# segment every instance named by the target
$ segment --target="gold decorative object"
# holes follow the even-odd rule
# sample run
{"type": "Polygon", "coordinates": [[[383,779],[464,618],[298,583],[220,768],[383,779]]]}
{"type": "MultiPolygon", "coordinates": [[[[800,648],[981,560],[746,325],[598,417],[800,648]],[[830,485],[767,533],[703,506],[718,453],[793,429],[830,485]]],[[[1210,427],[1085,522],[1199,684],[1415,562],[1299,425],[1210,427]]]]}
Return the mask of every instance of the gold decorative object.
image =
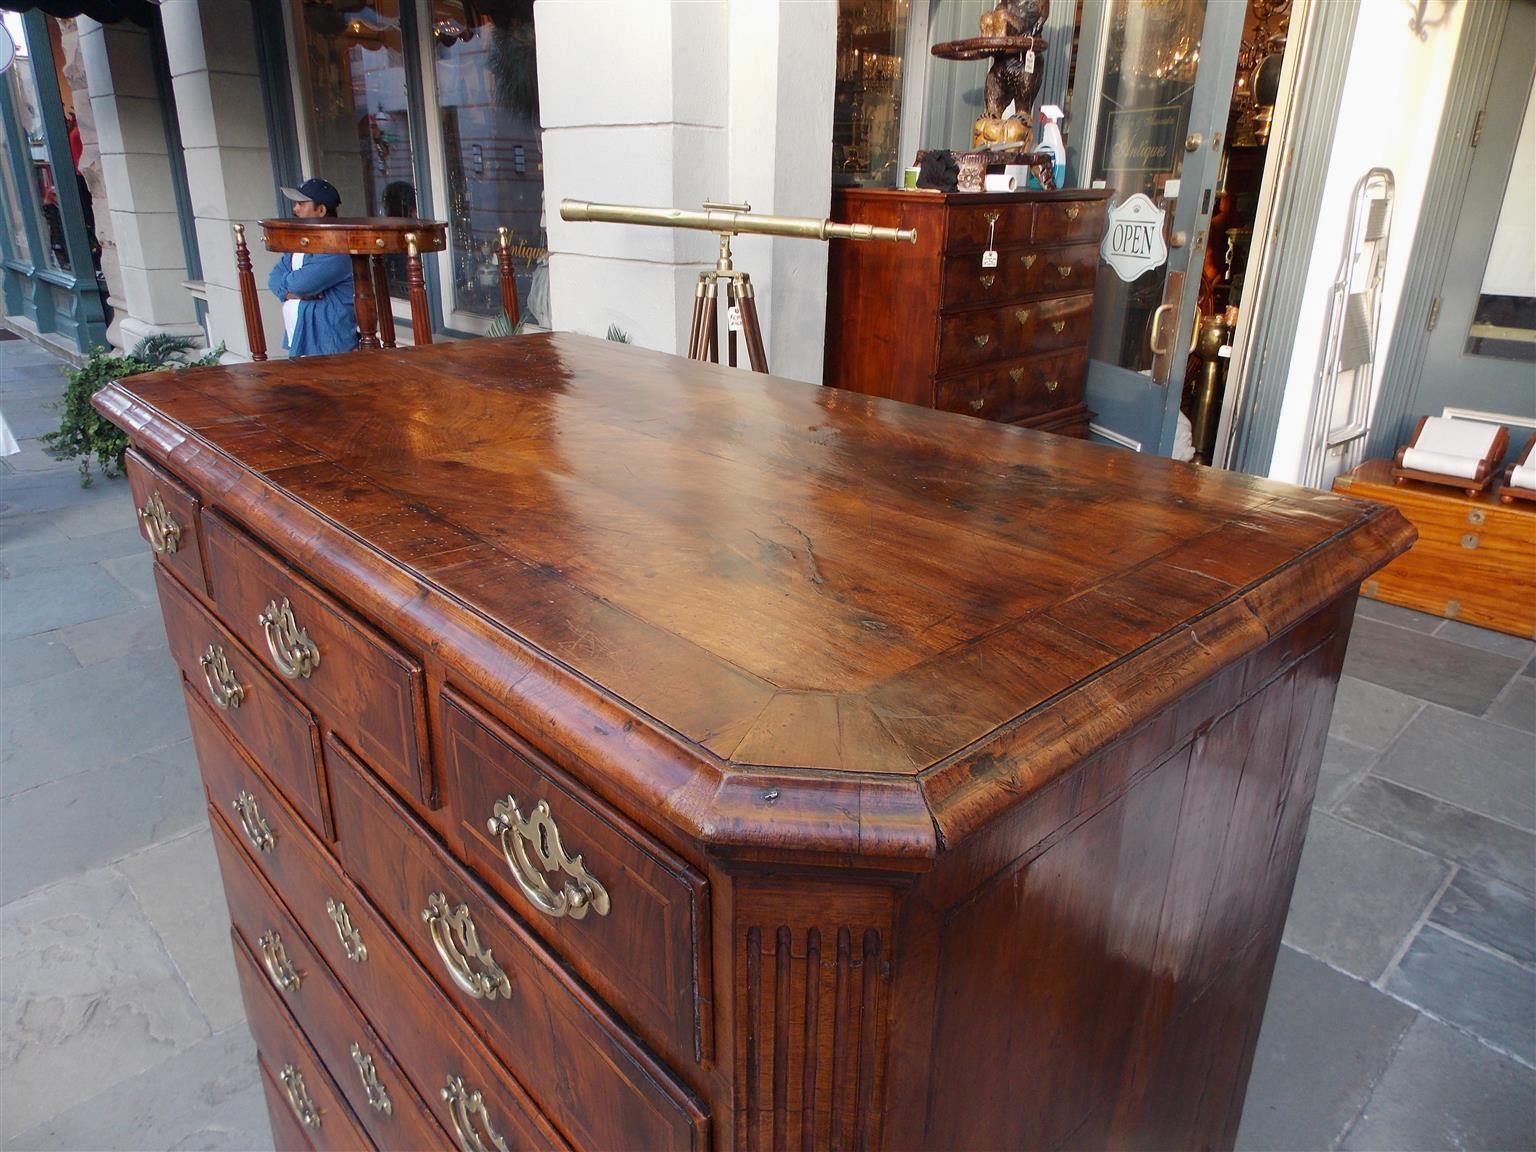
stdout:
{"type": "Polygon", "coordinates": [[[243,700],[246,691],[232,671],[223,646],[210,645],[199,659],[213,702],[222,710],[237,709],[243,700]]]}
{"type": "Polygon", "coordinates": [[[479,945],[477,932],[466,905],[461,903],[456,909],[450,909],[446,896],[441,891],[429,894],[428,907],[421,912],[423,921],[428,924],[434,945],[455,984],[472,997],[479,999],[492,999],[510,996],[510,981],[495,962],[491,951],[482,951],[479,945]]]}
{"type": "Polygon", "coordinates": [[[263,853],[270,852],[275,845],[275,835],[261,814],[255,797],[243,788],[231,804],[248,839],[256,850],[263,853]]]}
{"type": "Polygon", "coordinates": [[[1051,322],[1052,332],[1059,334],[1063,332],[1067,322],[1063,320],[1055,320],[1051,322]]]}
{"type": "Polygon", "coordinates": [[[182,529],[180,525],[168,512],[158,491],[151,493],[145,505],[137,509],[137,514],[144,526],[146,534],[154,552],[158,554],[173,554],[178,550],[182,529]]]}
{"type": "Polygon", "coordinates": [[[984,347],[990,341],[990,334],[978,334],[973,337],[975,344],[979,347],[984,347]]]}
{"type": "Polygon", "coordinates": [[[288,958],[279,934],[274,930],[268,930],[259,938],[258,945],[265,966],[274,986],[284,993],[290,993],[299,989],[302,981],[302,976],[288,958]]]}
{"type": "Polygon", "coordinates": [[[386,1115],[392,1115],[392,1102],[386,1090],[379,1079],[371,1056],[363,1051],[360,1045],[354,1042],[350,1047],[350,1054],[358,1069],[368,1103],[372,1108],[386,1115]]]}
{"type": "Polygon", "coordinates": [[[1026,270],[1031,268],[1036,260],[1038,253],[1028,253],[1021,256],[1020,258],[1026,270]]]}
{"type": "Polygon", "coordinates": [[[584,918],[590,909],[606,917],[610,908],[609,896],[603,886],[587,871],[579,854],[573,857],[567,855],[561,843],[559,831],[546,800],[540,800],[529,817],[523,817],[513,796],[509,795],[494,805],[492,818],[488,822],[488,830],[499,837],[504,857],[519,888],[539,909],[555,919],[566,916],[576,920],[584,918]],[[545,876],[546,872],[562,873],[568,878],[559,892],[555,891],[545,876]],[[527,849],[531,844],[539,867],[529,857],[527,849]]]}
{"type": "Polygon", "coordinates": [[[1053,393],[1057,391],[1059,387],[1059,381],[1055,380],[1049,380],[1044,383],[1045,390],[1049,393],[1053,393]]]}
{"type": "Polygon", "coordinates": [[[299,627],[295,621],[290,600],[284,596],[280,605],[276,600],[270,601],[258,617],[258,623],[262,626],[269,650],[279,671],[288,679],[309,678],[320,663],[320,653],[305,629],[299,627]]]}
{"type": "Polygon", "coordinates": [[[995,281],[995,274],[987,273],[989,274],[982,274],[979,278],[981,283],[984,288],[991,288],[995,281]]]}
{"type": "Polygon", "coordinates": [[[1017,385],[1021,380],[1024,373],[1023,367],[1016,367],[1009,370],[1008,374],[1013,383],[1017,385]]]}
{"type": "Polygon", "coordinates": [[[352,925],[348,911],[344,903],[327,897],[326,910],[338,933],[346,958],[355,963],[366,963],[368,952],[357,929],[352,925]]]}
{"type": "Polygon", "coordinates": [[[480,1092],[469,1090],[460,1076],[450,1075],[441,1096],[448,1105],[457,1144],[461,1152],[509,1152],[508,1146],[492,1125],[480,1092]],[[478,1126],[485,1131],[483,1137],[475,1124],[478,1117],[478,1126]]]}
{"type": "Polygon", "coordinates": [[[288,1099],[290,1106],[299,1122],[308,1129],[317,1130],[321,1127],[321,1118],[318,1110],[309,1096],[302,1074],[293,1064],[287,1064],[282,1070],[279,1077],[288,1099]]]}
{"type": "Polygon", "coordinates": [[[1031,316],[1031,311],[1028,309],[1017,309],[1014,316],[1021,325],[1027,325],[1031,316]]]}

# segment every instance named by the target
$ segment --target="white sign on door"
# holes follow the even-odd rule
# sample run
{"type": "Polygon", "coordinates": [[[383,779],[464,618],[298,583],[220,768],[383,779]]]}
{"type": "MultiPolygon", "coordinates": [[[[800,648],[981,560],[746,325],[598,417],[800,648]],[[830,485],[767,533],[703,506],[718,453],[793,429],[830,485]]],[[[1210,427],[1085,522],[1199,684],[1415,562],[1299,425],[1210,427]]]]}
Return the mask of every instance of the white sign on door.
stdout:
{"type": "Polygon", "coordinates": [[[1101,255],[1123,281],[1131,282],[1148,271],[1164,264],[1169,256],[1163,232],[1166,213],[1143,193],[1136,193],[1109,210],[1107,230],[1101,245],[1101,255]]]}

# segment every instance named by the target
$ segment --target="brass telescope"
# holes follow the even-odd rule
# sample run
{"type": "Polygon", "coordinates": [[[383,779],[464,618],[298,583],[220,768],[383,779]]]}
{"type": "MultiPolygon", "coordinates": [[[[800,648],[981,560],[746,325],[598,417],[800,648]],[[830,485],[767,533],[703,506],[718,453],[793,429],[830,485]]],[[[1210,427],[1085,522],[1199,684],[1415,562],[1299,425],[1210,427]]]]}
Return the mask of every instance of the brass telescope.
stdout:
{"type": "Polygon", "coordinates": [[[819,218],[769,215],[753,217],[750,205],[707,202],[698,210],[593,203],[566,199],[559,206],[562,220],[615,223],[709,231],[719,234],[719,254],[715,268],[700,273],[693,309],[688,358],[718,363],[718,282],[725,278],[728,309],[728,366],[737,366],[737,331],[744,333],[751,370],[767,373],[767,359],[749,275],[734,268],[730,244],[731,235],[751,234],[793,237],[824,241],[839,239],[917,243],[917,230],[844,223],[819,218]]]}

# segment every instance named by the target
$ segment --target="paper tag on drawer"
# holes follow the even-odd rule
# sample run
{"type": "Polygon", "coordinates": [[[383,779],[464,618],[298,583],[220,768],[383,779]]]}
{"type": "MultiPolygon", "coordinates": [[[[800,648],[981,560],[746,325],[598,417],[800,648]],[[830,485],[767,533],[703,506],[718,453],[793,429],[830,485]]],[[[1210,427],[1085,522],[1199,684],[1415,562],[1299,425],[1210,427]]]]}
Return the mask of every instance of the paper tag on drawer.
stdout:
{"type": "Polygon", "coordinates": [[[998,264],[998,251],[989,249],[983,252],[982,256],[981,265],[984,268],[995,268],[998,264]]]}

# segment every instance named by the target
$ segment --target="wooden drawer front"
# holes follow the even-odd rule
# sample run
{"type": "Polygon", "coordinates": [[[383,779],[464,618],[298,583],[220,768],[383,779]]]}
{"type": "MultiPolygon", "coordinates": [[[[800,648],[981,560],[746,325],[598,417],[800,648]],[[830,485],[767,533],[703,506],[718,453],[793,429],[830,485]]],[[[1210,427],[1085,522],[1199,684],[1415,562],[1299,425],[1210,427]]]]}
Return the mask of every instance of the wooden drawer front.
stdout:
{"type": "Polygon", "coordinates": [[[1106,215],[1106,200],[1099,199],[1088,201],[1071,201],[1037,204],[1033,224],[1032,238],[1037,244],[1052,244],[1082,240],[1098,241],[1102,236],[1106,215]]]}
{"type": "Polygon", "coordinates": [[[274,1113],[293,1119],[300,1135],[314,1149],[354,1150],[373,1147],[342,1099],[320,1059],[298,1031],[271,989],[260,962],[255,958],[237,932],[231,930],[236,966],[249,1026],[258,1049],[259,1059],[273,1080],[276,1091],[269,1094],[274,1113]]]}
{"type": "Polygon", "coordinates": [[[588,1148],[703,1148],[707,1140],[705,1113],[665,1069],[610,1020],[598,1001],[545,955],[536,939],[504,910],[484,887],[430,842],[430,833],[376,784],[346,763],[347,756],[331,741],[326,752],[332,768],[343,859],[347,869],[450,998],[487,1039],[538,1102],[565,1121],[566,1132],[578,1146],[588,1148]]]}
{"type": "Polygon", "coordinates": [[[204,568],[201,535],[200,503],[190,489],[135,451],[129,450],[125,457],[125,467],[140,533],[150,545],[159,561],[190,589],[205,598],[209,592],[204,568]]]}
{"type": "Polygon", "coordinates": [[[1026,354],[1031,330],[1036,318],[1037,305],[1030,303],[1017,303],[991,309],[941,316],[938,372],[944,372],[989,364],[1026,354]]]}
{"type": "Polygon", "coordinates": [[[1099,249],[1094,244],[1069,248],[1045,249],[1031,254],[1036,256],[1026,271],[1025,292],[1032,296],[1092,292],[1099,262],[1099,249]]]}
{"type": "Polygon", "coordinates": [[[1028,265],[1038,263],[1038,258],[1030,260],[1035,254],[1027,250],[1014,249],[1000,252],[998,264],[993,268],[983,268],[979,251],[945,256],[943,270],[942,307],[949,308],[990,303],[1003,303],[1022,297],[1027,292],[1031,269],[1028,265]]]}
{"type": "Polygon", "coordinates": [[[1001,421],[1012,421],[1075,403],[1081,399],[1086,369],[1086,356],[1083,352],[1035,358],[978,372],[938,379],[936,383],[936,408],[1001,421]]]}
{"type": "Polygon", "coordinates": [[[294,693],[309,704],[327,727],[337,732],[404,793],[434,804],[433,790],[423,766],[426,744],[423,674],[416,663],[229,522],[212,513],[204,521],[212,585],[224,619],[294,693]],[[318,664],[293,655],[305,646],[286,643],[282,609],[285,603],[309,648],[318,654],[318,664]]]}
{"type": "Polygon", "coordinates": [[[1058,299],[1043,300],[1031,305],[1034,315],[1030,325],[1024,352],[1030,353],[1065,347],[1084,347],[1090,334],[1093,302],[1092,294],[1058,299]]]}
{"type": "Polygon", "coordinates": [[[250,966],[240,974],[247,1003],[258,994],[277,1002],[299,1027],[356,1117],[374,1142],[384,1148],[433,1148],[449,1142],[376,1034],[365,1022],[299,928],[278,908],[276,896],[249,871],[248,861],[215,820],[215,839],[232,904],[239,899],[243,918],[232,931],[237,959],[250,966]],[[261,952],[261,935],[268,930],[277,932],[301,982],[297,988],[281,993],[273,984],[261,952]]]}
{"type": "Polygon", "coordinates": [[[446,773],[454,782],[451,794],[464,857],[565,960],[647,1033],[666,1037],[665,1054],[674,1059],[700,1060],[706,1055],[712,1029],[703,1009],[710,1001],[703,937],[708,920],[705,879],[599,801],[583,795],[561,771],[473,706],[447,691],[442,708],[446,773]],[[567,859],[577,857],[589,883],[557,870],[545,872],[533,846],[534,840],[555,835],[567,859]],[[520,841],[515,829],[520,818],[529,834],[520,841]]]}
{"type": "Polygon", "coordinates": [[[1027,203],[955,207],[950,210],[945,248],[946,253],[986,249],[990,239],[992,248],[999,249],[1031,243],[1036,205],[1027,203]]]}
{"type": "Polygon", "coordinates": [[[220,725],[232,734],[280,787],[309,824],[323,835],[329,835],[329,815],[319,771],[319,733],[312,719],[249,654],[240,643],[169,577],[157,568],[156,581],[165,620],[170,649],[189,685],[201,699],[226,706],[214,708],[220,725]]]}
{"type": "MultiPolygon", "coordinates": [[[[565,1148],[567,1144],[431,981],[358,889],[277,799],[270,817],[280,839],[285,828],[293,835],[280,851],[261,858],[263,868],[276,877],[285,907],[280,908],[276,893],[259,880],[250,860],[260,855],[236,848],[237,824],[228,810],[213,806],[216,843],[232,917],[244,934],[265,932],[262,923],[276,922],[288,956],[302,974],[299,988],[285,996],[302,1021],[315,1014],[312,973],[326,967],[362,1012],[385,1054],[410,1082],[442,1132],[453,1132],[456,1104],[442,1096],[454,1076],[484,1096],[486,1119],[457,1116],[458,1121],[489,1125],[513,1148],[565,1148]]],[[[347,1064],[337,1072],[343,1078],[354,1067],[348,1050],[347,1064]]],[[[412,1141],[390,1146],[422,1147],[412,1141]]]]}

